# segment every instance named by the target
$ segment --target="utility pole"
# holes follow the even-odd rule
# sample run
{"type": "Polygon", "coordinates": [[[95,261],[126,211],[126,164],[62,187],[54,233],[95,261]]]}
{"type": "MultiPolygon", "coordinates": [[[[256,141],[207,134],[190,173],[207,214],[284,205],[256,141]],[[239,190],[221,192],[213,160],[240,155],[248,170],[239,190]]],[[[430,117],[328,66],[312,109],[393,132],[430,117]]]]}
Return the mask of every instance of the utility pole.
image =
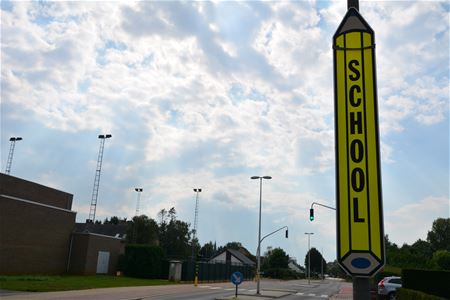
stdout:
{"type": "Polygon", "coordinates": [[[10,143],[10,148],[7,163],[5,171],[5,174],[10,174],[12,162],[15,146],[16,141],[18,141],[22,140],[22,137],[12,137],[8,140],[12,143],[10,143]]]}
{"type": "Polygon", "coordinates": [[[103,154],[104,148],[105,140],[112,137],[111,133],[105,135],[99,135],[98,137],[100,140],[100,146],[99,150],[96,170],[92,195],[89,216],[89,222],[90,222],[94,223],[95,221],[96,210],[98,195],[100,179],[101,170],[103,154]]]}

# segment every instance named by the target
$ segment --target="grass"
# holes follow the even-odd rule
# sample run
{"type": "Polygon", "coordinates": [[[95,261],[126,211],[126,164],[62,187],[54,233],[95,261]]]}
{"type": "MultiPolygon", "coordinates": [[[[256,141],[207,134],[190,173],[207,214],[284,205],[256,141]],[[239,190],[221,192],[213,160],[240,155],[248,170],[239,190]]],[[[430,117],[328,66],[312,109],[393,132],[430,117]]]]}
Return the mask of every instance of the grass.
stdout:
{"type": "Polygon", "coordinates": [[[68,276],[0,276],[0,289],[20,291],[39,292],[61,291],[86,289],[103,288],[133,286],[148,286],[174,284],[166,280],[131,278],[132,277],[98,275],[92,276],[68,276]]]}

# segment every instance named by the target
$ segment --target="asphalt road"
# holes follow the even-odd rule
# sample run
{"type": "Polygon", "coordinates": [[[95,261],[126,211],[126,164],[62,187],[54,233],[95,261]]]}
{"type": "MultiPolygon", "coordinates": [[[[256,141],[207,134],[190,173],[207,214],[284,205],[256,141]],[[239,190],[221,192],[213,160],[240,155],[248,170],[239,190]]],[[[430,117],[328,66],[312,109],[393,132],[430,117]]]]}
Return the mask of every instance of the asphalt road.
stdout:
{"type": "MultiPolygon", "coordinates": [[[[107,300],[148,300],[150,299],[163,300],[189,299],[208,300],[234,295],[235,290],[234,285],[229,283],[204,283],[200,284],[196,287],[192,284],[186,284],[163,286],[135,287],[115,288],[73,291],[42,293],[24,293],[0,294],[1,300],[17,300],[15,299],[32,300],[38,299],[47,300],[80,300],[84,299],[107,300]]],[[[309,285],[307,280],[294,280],[290,281],[268,280],[261,280],[261,290],[280,290],[287,291],[287,296],[282,297],[283,300],[308,300],[328,299],[333,295],[337,293],[344,283],[336,280],[312,281],[309,285]]],[[[239,287],[239,295],[252,294],[256,293],[256,282],[244,282],[239,287]]]]}

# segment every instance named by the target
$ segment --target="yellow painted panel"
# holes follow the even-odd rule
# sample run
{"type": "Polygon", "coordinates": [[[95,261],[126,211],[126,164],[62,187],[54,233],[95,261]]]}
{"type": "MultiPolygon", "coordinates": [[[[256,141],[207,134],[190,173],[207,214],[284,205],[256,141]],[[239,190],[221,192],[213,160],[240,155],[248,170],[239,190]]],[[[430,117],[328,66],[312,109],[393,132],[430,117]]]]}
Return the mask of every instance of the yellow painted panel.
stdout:
{"type": "MultiPolygon", "coordinates": [[[[376,135],[377,130],[376,125],[375,96],[374,78],[373,53],[374,49],[364,49],[365,65],[365,72],[366,106],[368,137],[368,159],[369,177],[370,199],[370,221],[371,243],[371,250],[380,260],[382,256],[382,241],[380,213],[380,196],[378,188],[378,159],[376,135]]],[[[364,33],[364,47],[370,46],[372,42],[372,36],[368,33],[364,33]]]]}
{"type": "MultiPolygon", "coordinates": [[[[346,117],[345,100],[346,102],[345,78],[344,74],[345,70],[345,60],[344,51],[336,51],[336,85],[338,101],[336,117],[338,122],[336,130],[338,137],[338,153],[339,155],[338,162],[344,162],[347,160],[346,129],[346,117]]],[[[344,200],[348,198],[347,188],[348,183],[347,178],[347,165],[344,163],[339,163],[338,174],[338,183],[340,187],[338,196],[340,200],[338,204],[340,213],[338,221],[340,225],[339,235],[340,255],[342,258],[350,250],[349,246],[350,242],[349,231],[349,225],[348,221],[349,215],[347,201],[344,200]]],[[[336,45],[343,48],[344,46],[344,36],[342,35],[336,39],[336,45]]]]}
{"type": "MultiPolygon", "coordinates": [[[[357,169],[362,171],[355,174],[362,174],[357,181],[356,186],[362,186],[362,191],[357,191],[350,185],[349,199],[351,208],[350,214],[351,226],[351,250],[369,250],[369,228],[367,198],[367,177],[365,132],[366,130],[364,105],[363,76],[363,63],[362,55],[360,50],[346,50],[347,60],[347,83],[348,119],[351,120],[352,116],[360,121],[361,133],[356,132],[352,134],[350,121],[348,130],[349,172],[348,177],[351,178],[353,172],[357,169]],[[358,140],[363,146],[363,157],[361,161],[355,162],[351,159],[350,146],[354,140],[358,140]],[[356,101],[358,105],[356,106],[351,105],[350,97],[353,93],[355,99],[362,99],[356,101]],[[360,91],[351,93],[352,87],[358,87],[360,91]],[[358,78],[353,81],[352,78],[358,78]]],[[[360,32],[352,32],[346,34],[346,48],[360,49],[362,44],[360,32]]]]}

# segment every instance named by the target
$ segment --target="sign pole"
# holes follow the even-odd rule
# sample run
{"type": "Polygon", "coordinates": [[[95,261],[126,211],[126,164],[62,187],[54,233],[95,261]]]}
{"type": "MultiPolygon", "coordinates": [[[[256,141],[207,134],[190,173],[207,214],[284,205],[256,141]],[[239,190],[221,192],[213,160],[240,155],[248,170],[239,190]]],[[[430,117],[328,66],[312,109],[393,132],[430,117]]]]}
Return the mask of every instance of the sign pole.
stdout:
{"type": "Polygon", "coordinates": [[[354,276],[352,277],[353,281],[353,299],[356,300],[362,300],[371,299],[370,295],[369,278],[365,277],[358,277],[354,276]]]}
{"type": "Polygon", "coordinates": [[[347,0],[348,8],[349,10],[352,6],[353,7],[357,10],[359,10],[359,0],[347,0]]]}
{"type": "Polygon", "coordinates": [[[337,211],[337,251],[339,265],[353,278],[353,299],[360,300],[370,299],[369,278],[373,276],[384,266],[385,259],[380,159],[375,56],[375,44],[374,31],[359,13],[359,0],[347,0],[348,11],[333,37],[334,82],[335,92],[335,120],[337,211]]]}

